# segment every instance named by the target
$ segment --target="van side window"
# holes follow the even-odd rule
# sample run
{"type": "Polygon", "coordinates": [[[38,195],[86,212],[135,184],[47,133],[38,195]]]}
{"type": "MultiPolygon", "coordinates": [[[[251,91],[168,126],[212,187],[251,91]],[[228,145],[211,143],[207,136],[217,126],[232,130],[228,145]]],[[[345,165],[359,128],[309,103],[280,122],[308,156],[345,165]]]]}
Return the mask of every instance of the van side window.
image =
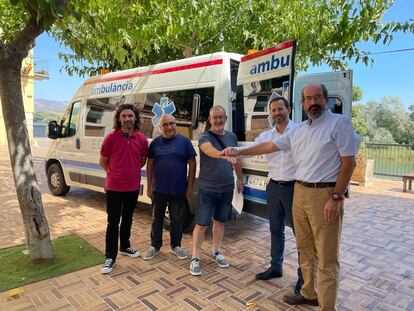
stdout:
{"type": "MultiPolygon", "coordinates": [[[[176,119],[177,125],[177,131],[181,134],[193,140],[197,140],[199,136],[204,132],[207,121],[209,109],[212,107],[214,98],[214,90],[213,86],[208,88],[192,89],[188,90],[170,91],[151,93],[146,94],[144,105],[142,106],[141,115],[141,131],[149,138],[155,137],[160,135],[159,129],[152,126],[152,119],[154,116],[153,110],[154,106],[159,107],[160,101],[163,98],[168,97],[168,104],[174,103],[175,110],[173,115],[176,119]],[[200,105],[199,122],[198,128],[194,130],[192,128],[192,107],[194,94],[198,94],[201,100],[200,105]]],[[[144,101],[143,94],[136,94],[141,97],[134,100],[135,104],[139,104],[144,101]]]]}
{"type": "Polygon", "coordinates": [[[341,99],[337,97],[328,97],[328,107],[333,113],[342,114],[343,112],[342,107],[343,109],[343,105],[341,99]]]}
{"type": "Polygon", "coordinates": [[[87,101],[86,110],[85,135],[91,137],[104,137],[112,128],[113,119],[115,111],[115,105],[107,104],[107,100],[102,101],[98,99],[90,99],[87,101]]]}
{"type": "Polygon", "coordinates": [[[112,126],[112,122],[114,114],[114,110],[110,110],[100,107],[92,106],[88,104],[86,108],[85,136],[96,137],[104,137],[107,131],[106,128],[107,126],[109,131],[112,126]]]}
{"type": "Polygon", "coordinates": [[[61,132],[61,137],[70,137],[76,135],[79,125],[80,114],[81,102],[76,102],[72,104],[71,108],[67,110],[62,118],[61,123],[62,127],[61,132]]]}
{"type": "Polygon", "coordinates": [[[288,76],[284,76],[275,78],[243,84],[244,102],[245,124],[245,141],[254,141],[257,136],[264,131],[270,129],[271,125],[268,118],[269,116],[268,101],[272,93],[275,92],[281,95],[284,94],[288,94],[288,89],[285,91],[285,85],[287,85],[288,80],[288,76]]]}

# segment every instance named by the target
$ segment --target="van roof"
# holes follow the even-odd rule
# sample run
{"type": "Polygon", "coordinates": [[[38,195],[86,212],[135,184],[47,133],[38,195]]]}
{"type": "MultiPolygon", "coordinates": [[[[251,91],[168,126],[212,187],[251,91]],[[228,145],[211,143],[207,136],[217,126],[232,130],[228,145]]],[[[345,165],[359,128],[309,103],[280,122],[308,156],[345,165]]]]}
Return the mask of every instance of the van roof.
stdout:
{"type": "Polygon", "coordinates": [[[84,81],[83,85],[94,84],[102,82],[107,79],[115,79],[119,76],[126,76],[130,74],[133,74],[156,70],[190,64],[196,64],[205,61],[210,61],[218,59],[226,59],[230,58],[239,61],[243,55],[235,53],[221,52],[217,52],[215,53],[197,56],[166,62],[145,66],[103,74],[91,77],[84,81]]]}

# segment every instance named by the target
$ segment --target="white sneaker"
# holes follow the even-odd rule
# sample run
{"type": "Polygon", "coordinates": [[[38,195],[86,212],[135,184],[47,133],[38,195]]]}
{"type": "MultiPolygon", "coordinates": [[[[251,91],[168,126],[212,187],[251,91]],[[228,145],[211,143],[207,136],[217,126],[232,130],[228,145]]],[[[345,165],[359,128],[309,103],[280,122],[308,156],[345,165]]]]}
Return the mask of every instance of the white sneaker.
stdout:
{"type": "Polygon", "coordinates": [[[121,254],[129,256],[135,258],[140,256],[140,252],[138,250],[134,250],[134,249],[130,247],[126,249],[120,249],[119,252],[121,254]]]}
{"type": "Polygon", "coordinates": [[[115,261],[111,258],[107,258],[102,268],[102,273],[105,274],[109,274],[113,269],[114,264],[115,266],[115,261]]]}

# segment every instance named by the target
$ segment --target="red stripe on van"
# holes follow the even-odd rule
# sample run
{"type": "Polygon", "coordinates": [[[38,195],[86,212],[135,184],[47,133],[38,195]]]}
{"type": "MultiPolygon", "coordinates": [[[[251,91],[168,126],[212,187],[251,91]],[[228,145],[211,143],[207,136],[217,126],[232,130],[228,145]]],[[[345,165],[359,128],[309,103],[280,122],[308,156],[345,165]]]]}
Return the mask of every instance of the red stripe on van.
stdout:
{"type": "Polygon", "coordinates": [[[166,73],[191,69],[210,66],[219,65],[223,63],[223,59],[214,60],[197,63],[167,68],[161,69],[142,72],[135,73],[119,76],[107,78],[100,79],[96,79],[89,81],[85,81],[84,85],[95,83],[100,83],[114,81],[127,79],[139,77],[166,73]]]}
{"type": "Polygon", "coordinates": [[[293,45],[293,40],[291,40],[279,44],[273,47],[262,50],[253,54],[248,55],[244,56],[241,58],[241,62],[243,62],[259,57],[276,52],[277,51],[292,47],[293,45]]]}

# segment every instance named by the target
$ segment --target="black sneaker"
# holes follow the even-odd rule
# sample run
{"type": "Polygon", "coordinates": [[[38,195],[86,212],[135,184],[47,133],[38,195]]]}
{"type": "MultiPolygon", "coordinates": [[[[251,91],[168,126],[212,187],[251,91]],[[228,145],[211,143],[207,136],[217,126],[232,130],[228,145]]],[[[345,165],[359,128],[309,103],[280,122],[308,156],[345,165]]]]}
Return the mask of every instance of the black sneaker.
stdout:
{"type": "Polygon", "coordinates": [[[121,254],[136,258],[140,256],[140,252],[137,250],[135,250],[130,247],[125,249],[120,249],[120,251],[119,251],[121,254]]]}
{"type": "Polygon", "coordinates": [[[112,272],[113,266],[115,265],[115,261],[111,258],[107,258],[102,268],[102,273],[105,274],[110,274],[108,273],[112,272]]]}

